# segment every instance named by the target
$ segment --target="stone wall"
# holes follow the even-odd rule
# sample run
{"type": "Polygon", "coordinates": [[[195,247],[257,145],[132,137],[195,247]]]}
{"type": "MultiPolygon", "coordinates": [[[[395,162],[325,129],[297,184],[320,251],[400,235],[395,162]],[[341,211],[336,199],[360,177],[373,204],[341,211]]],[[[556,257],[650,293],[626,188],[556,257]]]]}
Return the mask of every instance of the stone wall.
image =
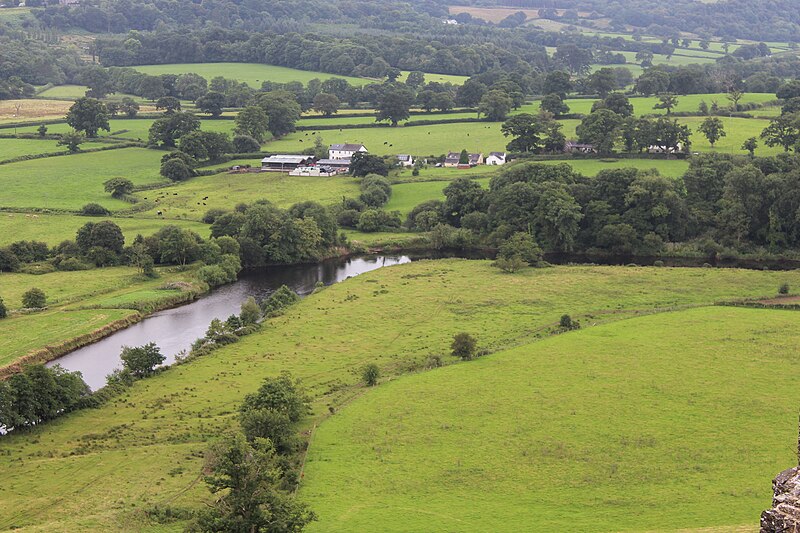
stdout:
{"type": "Polygon", "coordinates": [[[761,513],[760,533],[800,533],[800,467],[794,467],[781,472],[773,481],[773,507],[761,513]]]}

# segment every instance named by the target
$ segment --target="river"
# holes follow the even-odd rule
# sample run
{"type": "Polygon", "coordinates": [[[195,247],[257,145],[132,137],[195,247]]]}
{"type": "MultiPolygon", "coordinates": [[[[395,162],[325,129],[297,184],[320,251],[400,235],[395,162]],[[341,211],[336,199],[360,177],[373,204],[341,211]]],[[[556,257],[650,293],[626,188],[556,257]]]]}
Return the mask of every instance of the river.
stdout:
{"type": "Polygon", "coordinates": [[[263,272],[244,272],[236,282],[216,289],[189,304],[155,313],[136,324],[50,362],[48,366],[58,364],[71,371],[80,371],[87,384],[94,390],[105,385],[106,376],[121,366],[120,353],[123,346],[139,346],[153,341],[166,357],[166,365],[174,361],[176,355],[188,350],[193,342],[204,335],[209,324],[215,318],[225,319],[232,314],[238,314],[242,303],[251,295],[260,301],[284,284],[291,288],[300,295],[306,295],[312,292],[318,282],[330,285],[377,268],[410,262],[411,258],[404,255],[381,256],[334,259],[315,264],[270,267],[263,272]]]}

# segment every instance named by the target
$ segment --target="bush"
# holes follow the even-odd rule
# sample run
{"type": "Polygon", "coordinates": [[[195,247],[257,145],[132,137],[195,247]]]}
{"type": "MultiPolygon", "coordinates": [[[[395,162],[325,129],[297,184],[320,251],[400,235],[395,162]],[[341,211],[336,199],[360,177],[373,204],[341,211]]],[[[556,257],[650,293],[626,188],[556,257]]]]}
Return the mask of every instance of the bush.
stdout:
{"type": "Polygon", "coordinates": [[[354,209],[345,209],[340,212],[337,216],[337,224],[342,227],[355,228],[358,224],[361,213],[354,209]]]}
{"type": "Polygon", "coordinates": [[[426,359],[425,366],[428,368],[438,368],[443,366],[443,360],[441,355],[435,354],[431,354],[426,359]]]}
{"type": "Polygon", "coordinates": [[[498,259],[491,264],[507,273],[514,273],[519,271],[528,266],[528,263],[518,256],[513,256],[509,258],[498,257],[498,259]]]}
{"type": "Polygon", "coordinates": [[[4,302],[1,296],[0,299],[0,319],[6,318],[8,314],[8,312],[7,308],[4,303],[4,302]]]}
{"type": "Polygon", "coordinates": [[[790,291],[790,287],[788,283],[783,283],[779,288],[778,293],[782,295],[788,295],[790,291]]]}
{"type": "Polygon", "coordinates": [[[259,152],[261,149],[259,142],[251,136],[245,135],[237,135],[233,137],[233,147],[235,152],[239,154],[252,153],[259,152]]]}
{"type": "Polygon", "coordinates": [[[562,329],[567,331],[572,330],[579,329],[580,325],[578,321],[573,321],[569,314],[565,314],[560,317],[559,327],[562,329]]]}
{"type": "Polygon", "coordinates": [[[18,271],[20,264],[19,258],[8,248],[0,248],[0,272],[13,272],[18,271]]]}
{"type": "Polygon", "coordinates": [[[183,161],[177,158],[173,158],[168,160],[161,165],[160,174],[164,177],[175,182],[188,180],[190,178],[194,175],[194,171],[183,161]]]}
{"type": "Polygon", "coordinates": [[[140,347],[132,347],[124,346],[120,357],[123,363],[123,367],[132,373],[131,374],[138,378],[146,377],[154,372],[155,367],[163,363],[166,358],[161,354],[160,349],[152,342],[140,347]]]}
{"type": "Polygon", "coordinates": [[[400,214],[396,211],[389,213],[385,211],[377,209],[369,209],[360,214],[356,227],[359,231],[366,232],[374,232],[401,227],[401,222],[400,214]]]}
{"type": "Polygon", "coordinates": [[[286,285],[283,285],[260,304],[265,317],[268,318],[279,316],[285,311],[285,309],[297,302],[300,298],[295,292],[286,285]]]}
{"type": "Polygon", "coordinates": [[[31,309],[41,309],[46,307],[46,295],[42,290],[34,287],[24,293],[22,299],[23,307],[31,309]]]}
{"type": "Polygon", "coordinates": [[[377,385],[380,376],[380,372],[379,368],[376,364],[372,363],[365,366],[362,372],[362,378],[364,382],[367,386],[373,386],[377,385]]]}
{"type": "Polygon", "coordinates": [[[516,232],[499,247],[499,257],[506,260],[517,259],[528,264],[533,265],[538,264],[542,258],[542,251],[539,246],[535,243],[531,235],[524,232],[516,232]]]}
{"type": "Polygon", "coordinates": [[[226,211],[222,209],[208,209],[201,219],[203,223],[209,224],[213,224],[217,219],[217,218],[226,213],[226,211]]]}
{"type": "Polygon", "coordinates": [[[241,312],[239,317],[243,325],[250,325],[258,323],[258,322],[261,317],[261,310],[253,297],[251,296],[241,305],[241,312]]]}
{"type": "Polygon", "coordinates": [[[83,206],[80,212],[80,216],[108,216],[112,213],[108,209],[96,203],[90,203],[83,206]]]}
{"type": "Polygon", "coordinates": [[[235,276],[231,277],[230,274],[221,266],[216,264],[214,265],[207,265],[200,268],[197,273],[198,277],[205,282],[211,287],[217,287],[236,280],[235,276]]]}
{"type": "Polygon", "coordinates": [[[451,345],[451,352],[453,356],[461,358],[463,360],[469,360],[473,358],[475,354],[477,345],[476,339],[469,334],[464,332],[454,335],[451,345]]]}
{"type": "Polygon", "coordinates": [[[85,263],[74,257],[69,257],[57,263],[57,269],[61,271],[79,271],[91,269],[91,265],[85,263]]]}

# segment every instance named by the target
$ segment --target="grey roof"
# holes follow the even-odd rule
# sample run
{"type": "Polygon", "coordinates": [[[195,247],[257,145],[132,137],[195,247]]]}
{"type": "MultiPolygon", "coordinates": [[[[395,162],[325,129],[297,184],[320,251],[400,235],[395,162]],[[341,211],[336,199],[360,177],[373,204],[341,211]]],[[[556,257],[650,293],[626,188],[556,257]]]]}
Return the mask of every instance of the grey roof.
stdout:
{"type": "Polygon", "coordinates": [[[352,163],[350,159],[321,159],[317,161],[317,165],[322,166],[328,165],[337,166],[348,166],[352,163]]]}
{"type": "Polygon", "coordinates": [[[314,159],[310,156],[302,155],[275,155],[263,158],[262,160],[262,164],[267,163],[295,164],[299,164],[305,162],[310,159],[314,159]]]}
{"type": "Polygon", "coordinates": [[[411,160],[412,156],[408,154],[400,154],[396,156],[399,161],[407,161],[411,160]]]}
{"type": "Polygon", "coordinates": [[[469,153],[471,154],[468,154],[470,163],[474,162],[477,163],[477,161],[481,158],[482,154],[478,153],[478,154],[469,153]]]}
{"type": "Polygon", "coordinates": [[[455,159],[456,161],[460,159],[460,153],[454,152],[449,152],[445,159],[446,161],[455,159]]]}
{"type": "Polygon", "coordinates": [[[501,152],[490,152],[489,157],[494,156],[500,158],[505,158],[506,154],[507,153],[501,152]]]}
{"type": "Polygon", "coordinates": [[[365,145],[359,144],[352,144],[346,143],[344,144],[334,144],[330,146],[330,150],[347,151],[354,151],[352,152],[358,151],[362,148],[366,149],[365,145]]]}

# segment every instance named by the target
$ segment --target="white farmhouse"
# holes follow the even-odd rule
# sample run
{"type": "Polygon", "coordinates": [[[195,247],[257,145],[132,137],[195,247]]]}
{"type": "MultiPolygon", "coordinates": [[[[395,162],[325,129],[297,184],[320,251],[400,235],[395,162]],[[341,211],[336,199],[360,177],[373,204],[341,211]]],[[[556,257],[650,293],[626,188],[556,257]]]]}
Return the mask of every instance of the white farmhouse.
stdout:
{"type": "Polygon", "coordinates": [[[489,156],[485,160],[485,165],[491,165],[495,166],[504,165],[506,162],[506,153],[502,152],[490,152],[489,156]]]}
{"type": "Polygon", "coordinates": [[[332,144],[329,149],[329,159],[336,160],[350,160],[355,153],[368,153],[367,148],[361,144],[332,144]]]}
{"type": "Polygon", "coordinates": [[[400,165],[404,167],[413,167],[415,162],[413,156],[408,154],[397,154],[397,159],[400,165]]]}

